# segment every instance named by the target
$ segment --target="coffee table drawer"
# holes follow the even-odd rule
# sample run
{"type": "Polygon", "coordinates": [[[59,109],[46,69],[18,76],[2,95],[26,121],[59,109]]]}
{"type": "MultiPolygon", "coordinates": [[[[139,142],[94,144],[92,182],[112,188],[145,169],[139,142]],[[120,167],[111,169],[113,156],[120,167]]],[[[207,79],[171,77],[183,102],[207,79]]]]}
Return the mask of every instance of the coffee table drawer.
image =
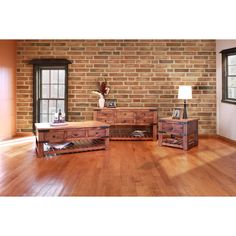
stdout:
{"type": "Polygon", "coordinates": [[[67,140],[73,140],[77,138],[81,138],[86,137],[86,132],[88,132],[84,129],[79,129],[75,130],[70,130],[66,131],[65,138],[67,140]]]}
{"type": "Polygon", "coordinates": [[[98,128],[96,129],[92,128],[94,129],[89,129],[88,132],[88,137],[102,137],[106,136],[106,129],[104,129],[98,128]]]}
{"type": "Polygon", "coordinates": [[[45,140],[49,142],[55,143],[59,142],[63,142],[64,140],[64,136],[65,132],[63,131],[50,131],[47,133],[45,133],[45,140]]]}

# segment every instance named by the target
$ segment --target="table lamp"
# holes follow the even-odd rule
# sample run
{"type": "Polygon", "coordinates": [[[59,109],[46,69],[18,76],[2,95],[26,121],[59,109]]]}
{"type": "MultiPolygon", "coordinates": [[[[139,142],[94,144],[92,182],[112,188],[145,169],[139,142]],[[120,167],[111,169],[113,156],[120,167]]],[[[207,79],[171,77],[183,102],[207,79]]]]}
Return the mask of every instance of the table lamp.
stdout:
{"type": "Polygon", "coordinates": [[[192,87],[190,86],[179,86],[178,95],[178,99],[184,99],[184,106],[183,119],[187,119],[188,118],[187,111],[187,105],[186,100],[188,99],[192,99],[192,87]]]}

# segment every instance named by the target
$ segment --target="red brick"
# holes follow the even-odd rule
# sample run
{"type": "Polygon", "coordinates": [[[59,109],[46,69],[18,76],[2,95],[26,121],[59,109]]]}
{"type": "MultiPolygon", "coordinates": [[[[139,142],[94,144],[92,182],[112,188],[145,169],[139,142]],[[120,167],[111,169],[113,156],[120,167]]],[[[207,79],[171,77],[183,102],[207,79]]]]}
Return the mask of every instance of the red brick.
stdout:
{"type": "Polygon", "coordinates": [[[189,116],[196,116],[200,118],[199,127],[200,133],[212,134],[216,132],[216,104],[215,91],[216,89],[215,40],[28,40],[24,41],[18,40],[17,45],[17,105],[17,131],[23,131],[32,129],[32,101],[33,97],[32,88],[32,77],[33,73],[31,65],[28,65],[28,60],[36,58],[67,58],[73,62],[69,67],[69,89],[68,102],[69,120],[85,120],[92,119],[92,111],[97,105],[97,97],[91,94],[91,90],[96,88],[96,80],[106,77],[111,90],[107,98],[116,98],[119,106],[153,106],[158,107],[158,113],[159,117],[170,115],[174,107],[182,105],[181,101],[177,99],[178,86],[186,84],[194,85],[193,94],[193,98],[189,103],[189,116]]]}

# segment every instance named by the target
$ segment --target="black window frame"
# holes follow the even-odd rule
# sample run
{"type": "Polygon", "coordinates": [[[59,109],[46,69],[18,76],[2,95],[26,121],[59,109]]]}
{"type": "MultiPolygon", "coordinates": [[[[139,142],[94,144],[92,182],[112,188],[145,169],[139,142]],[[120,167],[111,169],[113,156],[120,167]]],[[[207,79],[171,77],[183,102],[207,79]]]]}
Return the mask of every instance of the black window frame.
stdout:
{"type": "Polygon", "coordinates": [[[72,62],[66,59],[33,59],[28,63],[33,65],[33,122],[32,127],[35,132],[35,128],[34,124],[39,122],[40,118],[39,117],[39,108],[38,99],[39,95],[38,94],[40,90],[40,86],[41,82],[40,80],[41,76],[41,71],[44,69],[54,70],[60,69],[64,69],[65,71],[65,98],[63,99],[65,102],[64,110],[65,112],[65,118],[67,121],[68,107],[68,65],[72,63],[72,62]]]}
{"type": "Polygon", "coordinates": [[[232,98],[229,98],[228,93],[228,56],[232,56],[235,55],[236,57],[236,47],[232,48],[231,48],[223,50],[220,52],[222,55],[222,97],[221,101],[222,103],[226,103],[235,104],[236,106],[236,99],[232,98]]]}

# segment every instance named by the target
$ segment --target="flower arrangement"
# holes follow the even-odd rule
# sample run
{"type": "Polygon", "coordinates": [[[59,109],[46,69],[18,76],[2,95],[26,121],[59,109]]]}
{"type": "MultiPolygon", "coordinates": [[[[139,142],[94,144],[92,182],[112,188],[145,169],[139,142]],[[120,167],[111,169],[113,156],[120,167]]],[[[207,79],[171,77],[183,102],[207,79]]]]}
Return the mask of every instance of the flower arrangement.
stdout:
{"type": "Polygon", "coordinates": [[[107,85],[107,83],[106,79],[102,82],[97,81],[97,88],[99,89],[95,90],[94,90],[91,92],[97,95],[101,98],[105,98],[105,95],[106,97],[109,93],[110,89],[107,85]]]}

